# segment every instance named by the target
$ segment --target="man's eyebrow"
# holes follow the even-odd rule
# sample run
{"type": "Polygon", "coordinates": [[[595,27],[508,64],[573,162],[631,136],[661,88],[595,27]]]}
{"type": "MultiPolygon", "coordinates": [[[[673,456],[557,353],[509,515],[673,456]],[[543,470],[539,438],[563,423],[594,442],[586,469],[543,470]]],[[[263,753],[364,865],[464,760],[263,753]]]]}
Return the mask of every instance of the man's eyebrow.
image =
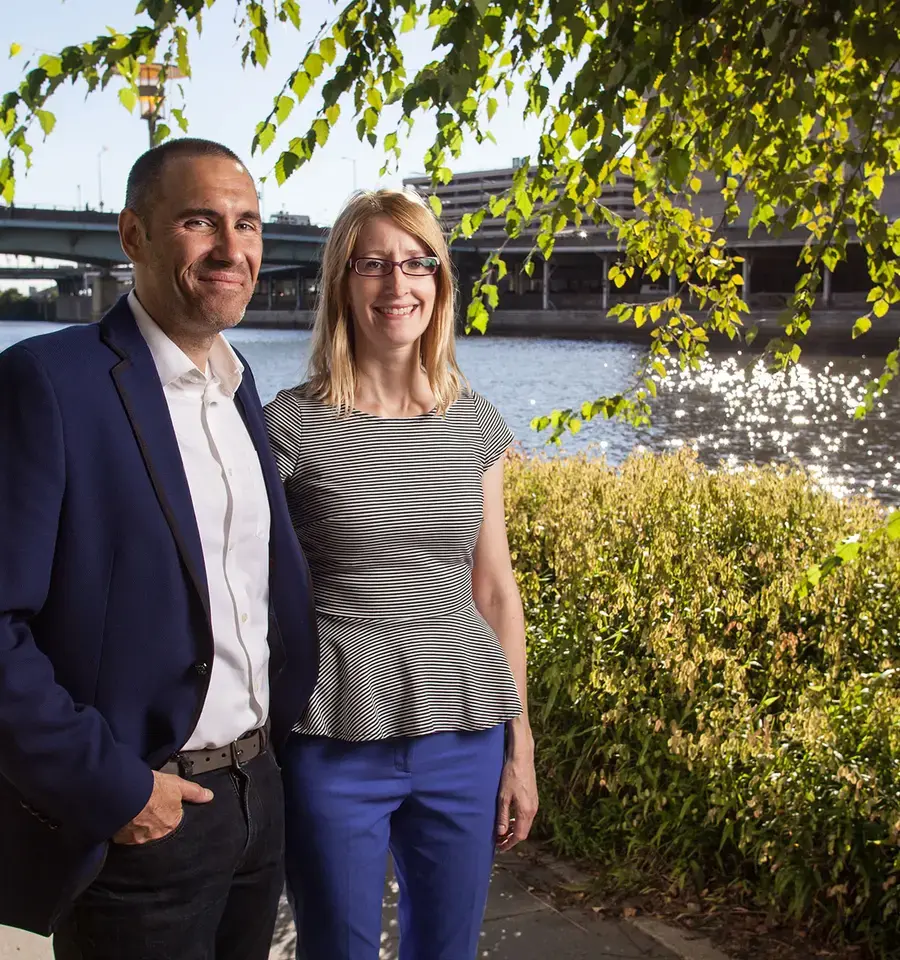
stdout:
{"type": "MultiPolygon", "coordinates": [[[[218,220],[222,218],[220,212],[210,208],[188,208],[180,212],[175,219],[180,220],[185,220],[194,217],[204,217],[209,219],[218,220]]],[[[261,224],[261,218],[257,211],[250,210],[246,210],[237,217],[238,220],[250,220],[261,224]]]]}

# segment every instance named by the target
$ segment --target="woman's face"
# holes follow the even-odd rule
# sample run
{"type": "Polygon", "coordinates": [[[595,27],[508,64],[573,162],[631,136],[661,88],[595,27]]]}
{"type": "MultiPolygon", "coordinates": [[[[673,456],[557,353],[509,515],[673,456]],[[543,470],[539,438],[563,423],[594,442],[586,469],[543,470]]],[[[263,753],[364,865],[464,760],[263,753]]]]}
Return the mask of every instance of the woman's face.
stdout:
{"type": "Polygon", "coordinates": [[[352,263],[357,267],[349,269],[348,290],[356,343],[363,341],[372,349],[379,353],[412,347],[416,345],[431,321],[436,295],[437,275],[425,272],[434,266],[435,258],[422,242],[395,223],[390,217],[382,215],[369,220],[361,230],[351,256],[352,263]],[[404,261],[407,271],[424,275],[411,276],[396,265],[384,276],[366,276],[357,271],[372,273],[387,269],[390,262],[396,264],[404,261]]]}

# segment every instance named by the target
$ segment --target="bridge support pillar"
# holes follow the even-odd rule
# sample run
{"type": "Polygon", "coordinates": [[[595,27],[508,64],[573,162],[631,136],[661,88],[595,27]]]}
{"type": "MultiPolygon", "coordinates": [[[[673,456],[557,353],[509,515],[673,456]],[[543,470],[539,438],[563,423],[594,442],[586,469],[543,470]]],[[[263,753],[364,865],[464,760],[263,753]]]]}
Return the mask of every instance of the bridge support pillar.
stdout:
{"type": "Polygon", "coordinates": [[[118,283],[115,277],[105,271],[99,273],[93,278],[92,287],[92,321],[99,321],[103,314],[114,305],[118,296],[118,283]]]}
{"type": "Polygon", "coordinates": [[[677,293],[678,287],[678,280],[677,275],[672,271],[668,276],[668,292],[669,296],[673,296],[677,293]]]}
{"type": "Polygon", "coordinates": [[[750,253],[746,251],[743,254],[744,259],[742,264],[743,294],[742,299],[746,302],[752,291],[751,286],[752,258],[750,253]]]}
{"type": "Polygon", "coordinates": [[[550,309],[550,284],[551,268],[548,260],[543,258],[542,265],[542,310],[546,311],[550,309]]]}
{"type": "Polygon", "coordinates": [[[824,266],[823,279],[823,306],[827,309],[832,306],[832,271],[828,268],[824,266]]]}
{"type": "Polygon", "coordinates": [[[601,272],[601,308],[605,311],[609,310],[610,291],[609,268],[609,262],[606,256],[600,256],[601,272]]]}

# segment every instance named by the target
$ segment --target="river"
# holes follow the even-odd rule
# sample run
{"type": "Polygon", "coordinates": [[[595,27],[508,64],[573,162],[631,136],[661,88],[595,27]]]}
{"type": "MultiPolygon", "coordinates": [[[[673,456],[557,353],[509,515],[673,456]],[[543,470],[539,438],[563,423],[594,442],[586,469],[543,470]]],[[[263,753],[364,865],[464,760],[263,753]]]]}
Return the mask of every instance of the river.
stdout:
{"type": "MultiPolygon", "coordinates": [[[[660,385],[651,427],[637,431],[627,425],[594,419],[575,436],[567,435],[559,449],[545,447],[546,434],[536,434],[530,427],[531,418],[556,408],[579,407],[584,400],[625,390],[631,381],[642,350],[631,343],[484,337],[461,337],[458,350],[460,364],[472,386],[496,404],[524,446],[554,456],[586,451],[618,464],[633,449],[667,450],[686,445],[694,447],[705,464],[737,469],[745,462],[792,462],[803,466],[838,497],[858,492],[897,505],[900,499],[900,382],[863,421],[852,419],[867,380],[881,371],[879,358],[810,356],[786,374],[770,374],[747,354],[712,354],[699,372],[672,372],[660,385]]],[[[301,379],[309,350],[309,334],[304,331],[244,329],[232,330],[227,336],[251,363],[263,402],[301,379]]],[[[5,322],[0,323],[0,350],[21,339],[56,329],[52,324],[5,322]]]]}

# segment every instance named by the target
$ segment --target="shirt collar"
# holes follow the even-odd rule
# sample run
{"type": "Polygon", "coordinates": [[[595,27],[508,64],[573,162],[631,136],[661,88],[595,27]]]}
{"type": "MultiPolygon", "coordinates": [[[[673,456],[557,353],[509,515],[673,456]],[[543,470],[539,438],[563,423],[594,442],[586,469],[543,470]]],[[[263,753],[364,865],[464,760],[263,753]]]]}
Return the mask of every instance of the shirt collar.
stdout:
{"type": "MultiPolygon", "coordinates": [[[[200,369],[164,332],[148,313],[138,299],[134,289],[128,294],[128,302],[138,327],[149,348],[163,386],[168,386],[188,376],[191,372],[196,371],[208,379],[208,374],[200,369]]],[[[223,392],[232,397],[241,384],[244,367],[234,350],[220,333],[214,340],[209,356],[209,373],[219,379],[223,392]]]]}

